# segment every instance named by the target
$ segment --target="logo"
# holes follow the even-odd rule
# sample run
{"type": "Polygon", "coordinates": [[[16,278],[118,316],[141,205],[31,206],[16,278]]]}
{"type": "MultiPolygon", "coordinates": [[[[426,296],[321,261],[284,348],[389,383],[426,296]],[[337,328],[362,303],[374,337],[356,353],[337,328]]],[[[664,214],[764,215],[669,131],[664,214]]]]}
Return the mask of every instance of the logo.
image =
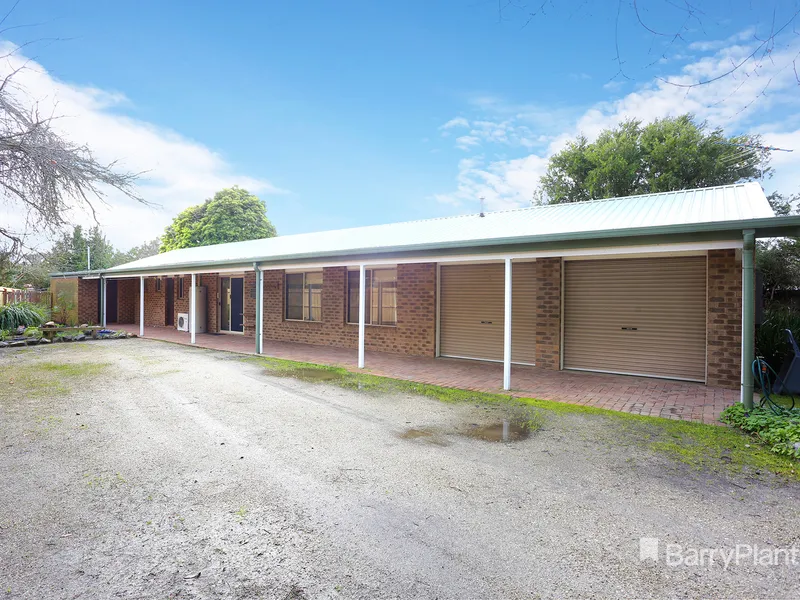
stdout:
{"type": "Polygon", "coordinates": [[[645,561],[662,562],[671,567],[720,567],[725,571],[732,565],[751,564],[755,566],[789,566],[800,567],[800,548],[794,546],[781,548],[777,547],[763,547],[753,544],[738,544],[731,548],[701,548],[672,543],[660,544],[659,538],[643,537],[639,541],[639,558],[641,562],[645,561]]]}

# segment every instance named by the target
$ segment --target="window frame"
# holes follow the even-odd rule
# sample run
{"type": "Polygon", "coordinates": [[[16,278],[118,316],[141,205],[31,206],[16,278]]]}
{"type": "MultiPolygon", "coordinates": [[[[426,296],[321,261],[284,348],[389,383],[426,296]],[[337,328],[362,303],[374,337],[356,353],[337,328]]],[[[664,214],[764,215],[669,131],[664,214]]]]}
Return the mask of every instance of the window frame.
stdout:
{"type": "Polygon", "coordinates": [[[178,282],[177,289],[178,299],[183,299],[184,297],[184,277],[178,277],[178,282]]]}
{"type": "Polygon", "coordinates": [[[160,293],[162,290],[162,278],[158,276],[155,280],[155,292],[160,293]]]}
{"type": "MultiPolygon", "coordinates": [[[[283,295],[284,303],[283,317],[284,321],[299,322],[320,323],[323,321],[322,302],[322,297],[324,282],[323,271],[305,271],[301,272],[284,272],[284,291],[283,295]],[[301,293],[301,305],[289,304],[290,287],[288,278],[302,276],[301,293]],[[297,309],[298,307],[303,318],[289,317],[290,308],[297,309]],[[316,281],[309,282],[309,275],[319,276],[314,278],[316,281]],[[312,318],[315,311],[318,310],[319,318],[312,318]],[[313,301],[318,298],[318,305],[313,301]]],[[[291,287],[296,290],[296,284],[291,287]]]]}
{"type": "MultiPolygon", "coordinates": [[[[367,308],[365,316],[365,325],[379,327],[397,327],[397,287],[398,283],[397,268],[388,268],[366,269],[365,278],[366,282],[365,303],[367,308]],[[394,289],[394,304],[393,308],[395,319],[390,322],[383,322],[383,312],[386,307],[384,303],[384,288],[389,289],[394,289]],[[394,277],[392,281],[376,280],[374,275],[375,271],[394,271],[394,277]],[[378,301],[377,305],[374,304],[376,285],[378,291],[377,295],[378,301]],[[373,312],[376,308],[378,316],[376,323],[373,317],[373,312]]],[[[346,295],[346,324],[351,325],[358,325],[358,308],[357,299],[355,306],[351,304],[351,275],[356,275],[354,289],[357,293],[360,283],[360,272],[356,270],[348,271],[346,295]],[[352,315],[354,307],[356,313],[352,315]]],[[[361,298],[359,294],[356,298],[361,298]]]]}

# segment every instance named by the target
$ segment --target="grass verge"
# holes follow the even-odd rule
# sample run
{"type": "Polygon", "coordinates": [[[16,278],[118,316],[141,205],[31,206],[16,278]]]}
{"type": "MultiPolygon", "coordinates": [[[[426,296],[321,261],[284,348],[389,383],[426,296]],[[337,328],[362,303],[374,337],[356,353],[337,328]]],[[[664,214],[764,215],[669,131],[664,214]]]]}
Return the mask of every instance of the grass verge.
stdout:
{"type": "Polygon", "coordinates": [[[458,403],[464,402],[485,405],[506,405],[531,408],[541,412],[545,417],[572,416],[607,419],[617,425],[620,436],[617,440],[624,443],[633,443],[648,451],[665,456],[698,470],[733,475],[742,474],[753,476],[770,473],[789,480],[800,480],[800,466],[796,460],[773,453],[752,436],[730,427],[638,415],[553,401],[463,390],[383,377],[365,373],[354,373],[343,368],[265,357],[247,357],[242,360],[264,367],[272,376],[293,377],[304,381],[328,383],[348,389],[381,393],[409,393],[429,397],[443,402],[458,403]]]}
{"type": "Polygon", "coordinates": [[[0,400],[23,397],[34,398],[63,395],[70,392],[73,386],[82,380],[102,374],[111,363],[81,362],[63,363],[51,361],[37,361],[24,364],[6,364],[0,367],[0,400]]]}

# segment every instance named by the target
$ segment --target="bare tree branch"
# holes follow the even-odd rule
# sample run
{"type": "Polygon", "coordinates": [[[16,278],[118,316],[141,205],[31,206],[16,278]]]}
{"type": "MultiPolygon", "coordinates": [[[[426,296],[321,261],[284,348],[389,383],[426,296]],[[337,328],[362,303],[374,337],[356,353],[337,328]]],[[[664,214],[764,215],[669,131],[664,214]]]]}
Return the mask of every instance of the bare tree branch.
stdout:
{"type": "MultiPolygon", "coordinates": [[[[23,64],[10,72],[0,83],[0,195],[8,204],[17,205],[26,222],[26,231],[32,227],[37,233],[54,232],[68,223],[71,210],[77,207],[87,209],[96,221],[96,202],[104,203],[107,189],[111,188],[138,202],[149,204],[135,191],[135,182],[141,174],[119,171],[117,161],[107,164],[100,163],[87,146],[76,144],[64,138],[53,126],[58,118],[54,113],[43,117],[36,102],[26,108],[19,99],[23,95],[17,86],[11,85],[15,77],[27,67],[23,64]]],[[[0,235],[11,246],[3,250],[15,254],[23,245],[26,232],[14,232],[3,226],[0,235]]]]}

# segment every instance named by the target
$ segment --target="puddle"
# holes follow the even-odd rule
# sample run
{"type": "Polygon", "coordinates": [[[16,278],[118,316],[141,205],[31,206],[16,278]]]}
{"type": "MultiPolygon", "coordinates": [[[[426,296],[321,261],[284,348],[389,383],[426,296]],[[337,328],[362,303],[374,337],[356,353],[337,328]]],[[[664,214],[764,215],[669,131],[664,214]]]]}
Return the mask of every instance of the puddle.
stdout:
{"type": "Polygon", "coordinates": [[[448,441],[444,439],[435,431],[427,429],[409,428],[397,435],[399,438],[407,440],[419,440],[423,442],[439,446],[445,446],[450,445],[448,441]]]}
{"type": "Polygon", "coordinates": [[[526,423],[504,420],[502,422],[481,426],[475,425],[466,431],[465,435],[473,438],[491,442],[510,442],[522,440],[528,438],[530,434],[530,428],[526,423]]]}
{"type": "Polygon", "coordinates": [[[279,377],[296,378],[308,382],[327,382],[342,381],[344,376],[340,373],[323,369],[305,368],[300,368],[283,371],[268,371],[268,375],[279,377]]]}

